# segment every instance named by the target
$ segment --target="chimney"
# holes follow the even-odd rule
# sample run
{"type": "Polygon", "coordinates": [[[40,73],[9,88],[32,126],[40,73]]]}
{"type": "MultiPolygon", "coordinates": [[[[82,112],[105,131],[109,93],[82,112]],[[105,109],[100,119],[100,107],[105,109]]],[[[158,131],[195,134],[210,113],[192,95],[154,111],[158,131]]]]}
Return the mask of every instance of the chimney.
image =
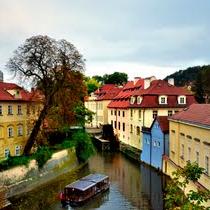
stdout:
{"type": "Polygon", "coordinates": [[[144,89],[146,89],[150,87],[150,83],[154,80],[156,80],[156,77],[154,76],[150,76],[152,77],[148,77],[144,79],[144,89]]]}
{"type": "Polygon", "coordinates": [[[140,78],[141,80],[141,77],[134,77],[134,85],[137,83],[140,78]]]}
{"type": "Polygon", "coordinates": [[[168,78],[168,82],[169,84],[174,86],[174,78],[168,78]]]}

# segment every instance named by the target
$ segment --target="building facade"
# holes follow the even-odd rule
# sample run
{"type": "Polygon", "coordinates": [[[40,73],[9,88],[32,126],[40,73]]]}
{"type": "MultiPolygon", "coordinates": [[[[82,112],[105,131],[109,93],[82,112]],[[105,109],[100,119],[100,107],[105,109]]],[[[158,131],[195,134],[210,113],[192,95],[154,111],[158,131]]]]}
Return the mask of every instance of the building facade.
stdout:
{"type": "Polygon", "coordinates": [[[85,98],[85,107],[87,108],[94,113],[92,122],[86,124],[86,127],[100,127],[105,124],[108,124],[108,105],[111,101],[121,90],[121,88],[117,87],[113,84],[105,84],[93,93],[88,97],[85,98]]]}
{"type": "Polygon", "coordinates": [[[109,123],[112,124],[115,129],[115,133],[118,134],[119,139],[122,143],[130,146],[136,150],[141,151],[142,149],[142,132],[141,134],[142,127],[150,127],[155,117],[160,116],[170,116],[195,102],[193,94],[187,90],[183,88],[174,86],[172,78],[168,82],[163,80],[158,80],[154,77],[150,77],[144,79],[140,78],[136,78],[135,82],[128,82],[123,89],[112,101],[108,106],[108,115],[109,123]],[[118,113],[123,113],[120,117],[118,113]]]}
{"type": "Polygon", "coordinates": [[[163,164],[162,159],[163,155],[168,155],[169,153],[169,123],[167,118],[169,118],[166,116],[157,116],[159,117],[155,118],[150,128],[144,127],[142,127],[143,143],[141,158],[142,161],[158,169],[162,170],[162,166],[163,164]]]}
{"type": "Polygon", "coordinates": [[[38,110],[32,93],[30,93],[17,85],[12,83],[8,83],[0,82],[0,159],[4,159],[10,155],[13,156],[18,156],[22,154],[25,144],[29,136],[31,130],[33,126],[34,121],[37,115],[40,110],[38,110]]]}
{"type": "Polygon", "coordinates": [[[181,167],[182,168],[186,165],[187,161],[193,162],[197,162],[199,166],[205,169],[205,172],[197,183],[191,183],[191,188],[195,189],[199,187],[203,187],[210,190],[210,127],[210,104],[193,104],[187,109],[185,109],[181,112],[169,118],[170,139],[169,156],[164,156],[164,164],[163,169],[165,173],[171,176],[172,172],[181,167]]]}

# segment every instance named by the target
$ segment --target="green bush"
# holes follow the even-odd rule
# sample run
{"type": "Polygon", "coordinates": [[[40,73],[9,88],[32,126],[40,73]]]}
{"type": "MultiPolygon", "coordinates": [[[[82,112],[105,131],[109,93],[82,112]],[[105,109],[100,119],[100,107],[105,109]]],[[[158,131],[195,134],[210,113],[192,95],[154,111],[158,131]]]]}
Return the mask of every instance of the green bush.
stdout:
{"type": "Polygon", "coordinates": [[[33,156],[36,161],[37,161],[39,169],[40,168],[42,168],[45,163],[50,159],[52,155],[52,151],[48,148],[50,147],[44,146],[40,147],[39,147],[36,152],[35,152],[33,156]]]}
{"type": "Polygon", "coordinates": [[[73,141],[76,148],[76,151],[77,157],[80,162],[85,162],[89,157],[95,153],[95,149],[92,142],[91,137],[84,131],[79,131],[74,134],[73,133],[72,139],[72,143],[73,141]]]}
{"type": "Polygon", "coordinates": [[[20,165],[25,165],[26,167],[31,159],[31,157],[27,156],[15,156],[13,157],[9,156],[9,157],[1,162],[0,163],[0,171],[8,169],[12,167],[20,165]]]}

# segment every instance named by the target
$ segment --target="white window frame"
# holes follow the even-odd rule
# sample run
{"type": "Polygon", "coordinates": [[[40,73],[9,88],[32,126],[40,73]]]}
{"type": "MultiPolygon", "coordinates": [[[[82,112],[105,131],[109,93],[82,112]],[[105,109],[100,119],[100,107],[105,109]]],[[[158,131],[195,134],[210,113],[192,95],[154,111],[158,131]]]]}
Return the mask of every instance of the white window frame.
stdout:
{"type": "Polygon", "coordinates": [[[18,105],[18,110],[17,114],[20,115],[22,115],[22,106],[20,105],[18,105]]]}
{"type": "Polygon", "coordinates": [[[23,125],[18,125],[17,130],[17,135],[19,136],[23,136],[23,125]]]}
{"type": "Polygon", "coordinates": [[[130,104],[134,104],[135,103],[135,99],[136,99],[133,95],[130,99],[130,104]]]}
{"type": "Polygon", "coordinates": [[[178,96],[178,104],[186,104],[186,97],[187,96],[182,95],[178,96]],[[183,103],[182,101],[183,98],[183,103]]]}
{"type": "Polygon", "coordinates": [[[166,95],[163,95],[159,96],[159,104],[167,104],[167,96],[166,95]],[[164,102],[162,102],[162,99],[164,99],[164,102]]]}
{"type": "Polygon", "coordinates": [[[11,126],[10,125],[7,129],[7,133],[9,138],[12,138],[14,136],[13,133],[13,127],[11,126]]]}
{"type": "Polygon", "coordinates": [[[142,100],[142,98],[143,97],[139,96],[137,98],[137,104],[141,104],[142,100]]]}
{"type": "Polygon", "coordinates": [[[5,158],[8,158],[10,154],[10,150],[7,148],[4,150],[5,158]]]}
{"type": "Polygon", "coordinates": [[[12,105],[8,105],[8,115],[12,115],[13,114],[12,105]]]}
{"type": "Polygon", "coordinates": [[[21,152],[21,146],[15,146],[15,156],[20,156],[21,152]]]}

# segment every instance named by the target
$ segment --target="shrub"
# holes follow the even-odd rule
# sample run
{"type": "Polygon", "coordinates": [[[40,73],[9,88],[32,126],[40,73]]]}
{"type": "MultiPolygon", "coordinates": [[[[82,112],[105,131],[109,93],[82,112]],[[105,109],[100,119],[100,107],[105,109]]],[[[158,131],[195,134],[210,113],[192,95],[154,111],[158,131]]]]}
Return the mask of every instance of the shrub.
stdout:
{"type": "Polygon", "coordinates": [[[43,147],[39,147],[36,152],[35,152],[33,156],[36,160],[38,164],[38,167],[41,168],[42,168],[45,163],[50,159],[52,155],[52,151],[48,148],[50,147],[44,146],[43,147]]]}
{"type": "Polygon", "coordinates": [[[12,167],[20,165],[25,165],[26,167],[31,159],[31,157],[27,156],[15,156],[13,157],[9,156],[9,157],[1,162],[0,163],[0,171],[8,169],[12,167]]]}
{"type": "Polygon", "coordinates": [[[80,162],[85,162],[89,157],[95,153],[95,149],[92,142],[91,137],[84,131],[79,131],[72,135],[72,140],[74,143],[75,144],[77,157],[80,162]]]}

